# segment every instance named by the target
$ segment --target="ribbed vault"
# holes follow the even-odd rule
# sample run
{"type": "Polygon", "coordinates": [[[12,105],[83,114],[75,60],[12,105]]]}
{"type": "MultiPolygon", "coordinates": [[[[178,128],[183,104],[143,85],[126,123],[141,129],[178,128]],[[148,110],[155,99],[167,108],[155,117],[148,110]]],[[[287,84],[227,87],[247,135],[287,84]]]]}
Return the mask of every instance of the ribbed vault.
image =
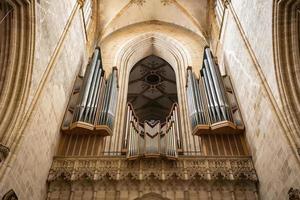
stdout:
{"type": "Polygon", "coordinates": [[[202,37],[206,37],[204,36],[207,35],[208,19],[208,0],[196,0],[198,1],[190,0],[126,0],[122,1],[116,0],[104,1],[106,0],[101,0],[99,4],[101,14],[100,19],[101,38],[104,38],[109,35],[115,31],[132,24],[150,21],[154,20],[161,21],[184,27],[189,30],[192,31],[202,37]]]}
{"type": "Polygon", "coordinates": [[[132,105],[136,114],[141,122],[148,120],[160,120],[160,122],[164,122],[170,111],[173,103],[177,102],[177,98],[176,83],[175,74],[171,66],[165,61],[157,56],[152,55],[143,59],[136,64],[133,68],[130,73],[129,82],[129,86],[127,99],[132,105]]]}

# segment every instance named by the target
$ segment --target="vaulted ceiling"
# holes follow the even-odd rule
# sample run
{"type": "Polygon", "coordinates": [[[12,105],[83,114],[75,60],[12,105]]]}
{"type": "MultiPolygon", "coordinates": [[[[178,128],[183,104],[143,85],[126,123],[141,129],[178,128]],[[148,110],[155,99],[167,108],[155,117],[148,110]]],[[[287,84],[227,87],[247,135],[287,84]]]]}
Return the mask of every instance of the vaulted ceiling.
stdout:
{"type": "Polygon", "coordinates": [[[165,61],[157,56],[151,55],[138,62],[133,68],[130,74],[129,81],[128,96],[128,100],[133,106],[141,122],[145,120],[159,120],[163,122],[169,113],[173,103],[177,102],[176,81],[175,74],[171,66],[165,61]]]}
{"type": "Polygon", "coordinates": [[[160,21],[183,27],[203,37],[206,35],[208,23],[208,0],[100,0],[100,23],[101,37],[102,39],[109,35],[115,31],[130,25],[143,22],[160,21]]]}

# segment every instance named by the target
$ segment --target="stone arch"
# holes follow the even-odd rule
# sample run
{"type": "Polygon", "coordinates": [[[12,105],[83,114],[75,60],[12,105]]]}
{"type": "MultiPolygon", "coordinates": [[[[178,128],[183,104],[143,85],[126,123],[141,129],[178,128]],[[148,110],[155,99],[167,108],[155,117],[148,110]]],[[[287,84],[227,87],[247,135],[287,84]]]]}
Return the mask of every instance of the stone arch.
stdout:
{"type": "Polygon", "coordinates": [[[33,59],[34,49],[34,34],[35,4],[33,0],[11,0],[9,1],[2,1],[0,7],[1,17],[0,31],[1,29],[0,64],[1,68],[0,73],[0,142],[0,162],[5,158],[14,144],[15,139],[19,133],[20,124],[25,114],[25,105],[27,100],[31,77],[33,59]]]}
{"type": "Polygon", "coordinates": [[[149,193],[145,194],[141,197],[134,199],[137,200],[169,200],[168,198],[164,198],[162,195],[155,193],[149,193]]]}
{"type": "Polygon", "coordinates": [[[300,41],[299,43],[300,37],[300,1],[288,0],[274,0],[273,13],[273,34],[275,65],[275,70],[278,82],[280,96],[283,106],[283,111],[285,116],[285,120],[291,134],[292,139],[298,149],[298,153],[300,154],[300,90],[300,41]]]}
{"type": "Polygon", "coordinates": [[[171,65],[175,72],[177,92],[178,96],[178,102],[181,115],[181,121],[183,132],[190,133],[188,117],[187,116],[186,94],[185,87],[186,83],[185,78],[186,74],[186,70],[189,65],[191,61],[190,56],[187,51],[179,42],[174,40],[171,38],[166,38],[159,34],[149,33],[138,36],[121,47],[115,58],[114,65],[118,66],[119,72],[119,78],[120,92],[119,94],[120,100],[117,107],[115,125],[116,129],[113,131],[116,133],[121,133],[123,132],[122,128],[124,123],[124,116],[126,108],[126,99],[128,91],[128,87],[129,75],[132,68],[137,62],[143,58],[148,56],[153,55],[160,57],[165,60],[171,65]]]}
{"type": "Polygon", "coordinates": [[[11,189],[11,190],[6,193],[3,197],[2,200],[18,200],[18,198],[15,192],[11,189]]]}

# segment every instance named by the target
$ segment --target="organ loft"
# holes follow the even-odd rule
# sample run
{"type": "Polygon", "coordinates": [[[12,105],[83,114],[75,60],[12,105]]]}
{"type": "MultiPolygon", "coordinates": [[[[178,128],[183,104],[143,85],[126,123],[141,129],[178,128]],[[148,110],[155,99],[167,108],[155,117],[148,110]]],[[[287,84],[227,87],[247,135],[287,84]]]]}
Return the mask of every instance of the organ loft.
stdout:
{"type": "Polygon", "coordinates": [[[294,0],[71,0],[67,1],[23,0],[1,0],[0,5],[0,199],[7,200],[216,200],[300,200],[300,95],[299,22],[300,0],[294,0]]]}

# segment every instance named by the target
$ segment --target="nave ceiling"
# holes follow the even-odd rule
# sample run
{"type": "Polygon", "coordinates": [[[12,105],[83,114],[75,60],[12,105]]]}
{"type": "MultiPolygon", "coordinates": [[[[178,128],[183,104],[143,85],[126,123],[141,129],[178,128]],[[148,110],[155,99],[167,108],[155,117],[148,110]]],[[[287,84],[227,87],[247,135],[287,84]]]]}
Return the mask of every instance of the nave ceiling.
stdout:
{"type": "Polygon", "coordinates": [[[100,24],[99,30],[101,30],[100,36],[102,40],[115,31],[130,25],[143,22],[154,21],[160,21],[176,25],[187,29],[204,38],[207,34],[208,24],[208,17],[209,5],[208,0],[138,0],[100,0],[99,4],[100,18],[99,24],[100,24]]]}

